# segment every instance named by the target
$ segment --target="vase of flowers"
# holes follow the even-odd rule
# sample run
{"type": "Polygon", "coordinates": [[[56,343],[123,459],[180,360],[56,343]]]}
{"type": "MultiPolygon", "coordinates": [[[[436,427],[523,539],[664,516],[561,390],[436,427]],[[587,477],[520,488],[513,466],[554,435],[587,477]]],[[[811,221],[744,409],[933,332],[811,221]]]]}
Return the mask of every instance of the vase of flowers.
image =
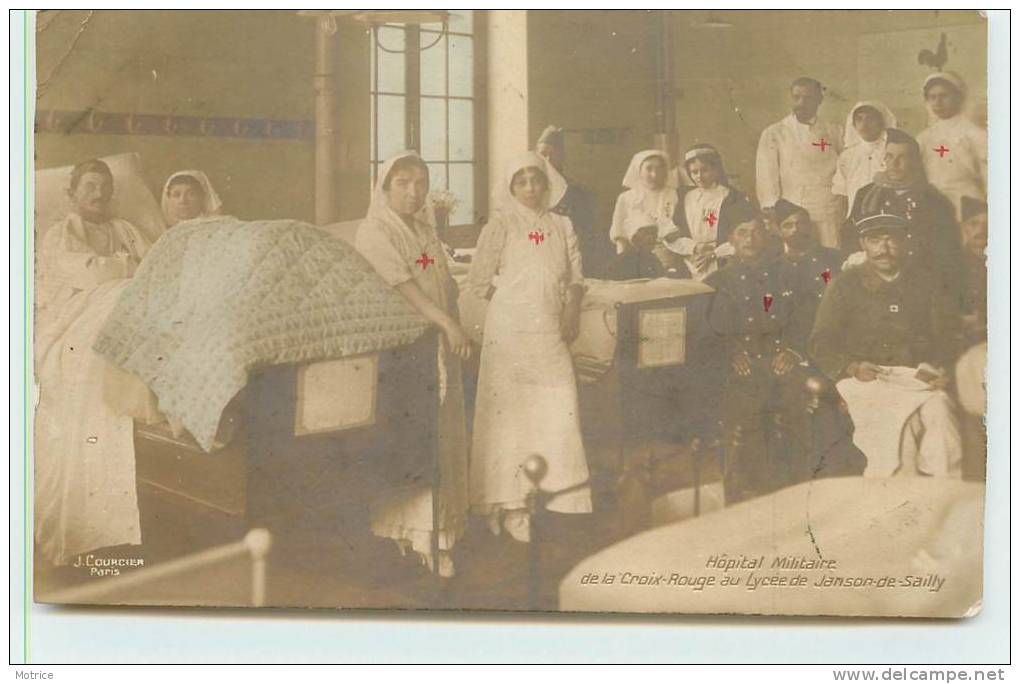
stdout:
{"type": "Polygon", "coordinates": [[[458,201],[453,193],[448,190],[437,190],[428,194],[428,201],[432,209],[437,228],[440,232],[449,227],[449,218],[453,210],[457,206],[458,201]]]}

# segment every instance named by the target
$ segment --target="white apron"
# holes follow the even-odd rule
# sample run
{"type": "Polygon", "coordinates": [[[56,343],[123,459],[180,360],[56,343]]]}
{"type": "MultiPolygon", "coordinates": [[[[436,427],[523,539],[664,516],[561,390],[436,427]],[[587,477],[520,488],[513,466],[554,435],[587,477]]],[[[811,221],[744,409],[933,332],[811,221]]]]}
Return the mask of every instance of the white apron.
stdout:
{"type": "MultiPolygon", "coordinates": [[[[568,268],[565,229],[548,213],[540,222],[543,239],[539,243],[529,237],[537,224],[516,220],[507,228],[497,288],[488,307],[484,331],[476,406],[470,474],[471,506],[480,513],[523,508],[532,486],[522,468],[530,455],[539,454],[548,462],[548,472],[541,484],[545,491],[558,491],[585,482],[589,476],[580,430],[576,384],[570,351],[560,336],[559,324],[563,305],[563,278],[568,268]]],[[[550,500],[548,510],[566,513],[591,512],[590,488],[586,487],[550,500]]]]}

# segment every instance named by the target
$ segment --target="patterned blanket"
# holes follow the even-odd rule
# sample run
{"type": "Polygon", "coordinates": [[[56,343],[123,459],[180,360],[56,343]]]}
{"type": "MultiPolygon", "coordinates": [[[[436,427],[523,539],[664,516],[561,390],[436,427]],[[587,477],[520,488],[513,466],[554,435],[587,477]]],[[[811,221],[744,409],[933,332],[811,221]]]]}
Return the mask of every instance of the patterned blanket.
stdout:
{"type": "Polygon", "coordinates": [[[257,367],[328,359],[371,352],[411,343],[423,333],[427,325],[352,247],[313,226],[290,220],[245,222],[232,217],[214,217],[182,223],[165,233],[147,254],[98,336],[94,348],[115,365],[139,376],[158,397],[160,410],[170,419],[180,421],[204,449],[211,450],[222,411],[247,382],[249,373],[257,367]]]}

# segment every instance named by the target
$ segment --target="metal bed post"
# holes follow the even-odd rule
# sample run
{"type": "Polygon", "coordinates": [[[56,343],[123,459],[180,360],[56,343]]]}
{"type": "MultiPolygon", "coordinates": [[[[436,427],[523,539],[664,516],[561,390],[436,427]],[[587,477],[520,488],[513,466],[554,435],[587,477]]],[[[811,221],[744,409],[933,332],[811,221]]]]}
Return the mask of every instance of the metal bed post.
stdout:
{"type": "Polygon", "coordinates": [[[534,487],[528,496],[528,509],[530,513],[530,529],[528,593],[528,605],[530,610],[541,610],[541,558],[539,545],[542,538],[542,517],[546,512],[546,507],[549,501],[558,496],[588,487],[592,484],[590,479],[569,487],[553,492],[549,492],[541,488],[541,483],[548,471],[548,463],[540,454],[532,454],[523,465],[524,472],[534,487]]]}

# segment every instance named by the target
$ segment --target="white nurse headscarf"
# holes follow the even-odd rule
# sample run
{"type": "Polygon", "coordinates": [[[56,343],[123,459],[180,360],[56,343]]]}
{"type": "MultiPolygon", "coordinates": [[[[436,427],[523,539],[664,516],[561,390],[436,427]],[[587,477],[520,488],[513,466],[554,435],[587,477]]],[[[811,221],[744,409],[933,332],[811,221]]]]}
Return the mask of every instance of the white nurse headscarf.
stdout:
{"type": "Polygon", "coordinates": [[[892,111],[885,105],[878,101],[870,101],[858,101],[849,111],[845,124],[844,135],[844,148],[848,148],[863,141],[854,126],[853,119],[855,112],[862,107],[870,107],[879,113],[883,120],[885,129],[896,128],[897,124],[896,118],[892,111]]]}
{"type": "Polygon", "coordinates": [[[164,185],[161,197],[161,206],[164,217],[169,225],[172,220],[169,209],[169,199],[168,194],[171,184],[177,179],[188,177],[198,182],[204,192],[202,216],[209,216],[218,215],[222,207],[222,202],[205,173],[198,170],[185,170],[172,173],[164,185]]]}
{"type": "Polygon", "coordinates": [[[514,176],[520,171],[527,168],[536,168],[544,174],[548,182],[548,190],[544,205],[539,213],[544,213],[557,205],[563,198],[567,189],[567,183],[561,174],[544,158],[534,152],[530,151],[516,156],[505,166],[505,173],[501,182],[496,188],[493,199],[495,206],[502,209],[523,211],[533,213],[533,211],[522,204],[513,196],[511,186],[514,176]]]}
{"type": "Polygon", "coordinates": [[[654,149],[648,149],[637,153],[633,156],[621,184],[628,189],[641,190],[646,189],[640,177],[640,170],[643,163],[650,158],[658,156],[664,160],[667,170],[667,176],[663,189],[676,189],[678,185],[678,180],[675,169],[671,168],[670,157],[665,151],[654,149]]]}
{"type": "MultiPolygon", "coordinates": [[[[379,169],[373,190],[368,211],[367,217],[396,220],[402,223],[400,217],[389,206],[384,185],[395,164],[402,159],[413,158],[420,162],[427,169],[419,154],[413,150],[405,150],[388,159],[379,169]]],[[[427,199],[420,211],[415,215],[415,219],[433,225],[435,224],[430,205],[427,199]]]]}

